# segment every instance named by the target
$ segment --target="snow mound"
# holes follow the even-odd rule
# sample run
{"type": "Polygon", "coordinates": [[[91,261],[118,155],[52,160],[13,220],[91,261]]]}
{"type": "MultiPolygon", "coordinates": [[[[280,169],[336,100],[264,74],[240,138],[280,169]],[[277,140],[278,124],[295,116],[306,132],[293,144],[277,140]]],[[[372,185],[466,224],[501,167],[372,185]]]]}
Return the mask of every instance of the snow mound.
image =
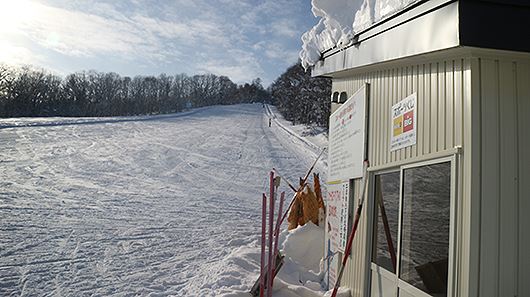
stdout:
{"type": "Polygon", "coordinates": [[[250,296],[249,292],[251,285],[257,278],[257,273],[259,273],[260,251],[257,244],[247,245],[236,249],[229,255],[214,267],[211,270],[207,280],[196,292],[202,296],[250,296]]]}
{"type": "MultiPolygon", "coordinates": [[[[350,297],[351,295],[350,289],[344,288],[345,287],[340,287],[338,291],[336,296],[339,297],[350,297]]],[[[323,297],[331,297],[332,291],[331,289],[330,291],[326,292],[323,297]]]]}
{"type": "Polygon", "coordinates": [[[371,12],[372,10],[373,5],[372,1],[368,0],[364,0],[364,2],[363,3],[359,9],[355,14],[353,25],[353,27],[357,33],[369,27],[373,22],[373,17],[371,12]]]}
{"type": "MultiPolygon", "coordinates": [[[[325,273],[322,268],[323,246],[324,230],[312,223],[308,223],[290,231],[285,230],[280,234],[281,252],[285,257],[283,266],[274,280],[273,297],[330,297],[333,290],[325,291],[322,286],[325,273]]],[[[203,286],[199,292],[203,296],[240,297],[250,297],[250,289],[259,276],[260,248],[257,240],[250,245],[236,249],[215,268],[209,278],[211,282],[203,286]]],[[[350,297],[350,289],[341,287],[338,291],[337,297],[350,297]]]]}
{"type": "Polygon", "coordinates": [[[418,1],[419,0],[378,0],[373,2],[375,2],[375,6],[374,17],[376,21],[379,21],[394,14],[395,13],[418,1]]]}
{"type": "Polygon", "coordinates": [[[324,239],[324,230],[310,222],[302,226],[301,226],[289,232],[283,245],[283,251],[286,257],[290,257],[293,261],[295,263],[310,270],[318,272],[320,268],[319,269],[320,260],[324,252],[323,237],[324,239]]]}
{"type": "Polygon", "coordinates": [[[363,0],[360,6],[358,1],[340,0],[333,1],[319,0],[312,0],[312,12],[315,17],[320,18],[319,22],[312,28],[302,35],[302,49],[299,54],[302,66],[306,69],[316,64],[324,51],[334,48],[342,48],[350,45],[353,41],[354,35],[368,28],[373,24],[382,20],[420,0],[363,0]]]}
{"type": "Polygon", "coordinates": [[[312,0],[312,11],[314,16],[321,18],[317,25],[302,35],[303,46],[300,55],[302,66],[306,69],[310,66],[315,64],[320,59],[321,53],[340,44],[348,45],[350,37],[352,37],[352,26],[355,14],[355,10],[354,1],[344,0],[331,1],[321,0],[312,0]]]}
{"type": "MultiPolygon", "coordinates": [[[[278,297],[321,297],[325,294],[321,285],[324,273],[320,268],[320,263],[323,256],[323,242],[324,230],[311,222],[290,231],[283,231],[280,235],[282,253],[285,257],[283,266],[274,280],[273,296],[278,297]]],[[[221,297],[248,297],[251,286],[259,278],[259,264],[260,258],[258,241],[250,246],[237,249],[226,259],[222,261],[224,269],[213,278],[211,288],[218,292],[221,297]],[[235,275],[244,276],[241,282],[229,278],[228,277],[235,275]]]]}

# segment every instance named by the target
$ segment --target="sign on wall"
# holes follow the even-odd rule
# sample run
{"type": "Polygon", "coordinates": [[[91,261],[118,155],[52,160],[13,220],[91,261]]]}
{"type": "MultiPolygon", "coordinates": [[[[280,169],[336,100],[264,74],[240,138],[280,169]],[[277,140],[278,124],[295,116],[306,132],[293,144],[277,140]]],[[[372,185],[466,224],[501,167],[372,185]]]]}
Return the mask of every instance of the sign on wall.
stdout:
{"type": "Polygon", "coordinates": [[[346,245],[348,234],[349,204],[350,189],[349,182],[340,182],[328,184],[327,189],[327,216],[326,221],[327,231],[330,241],[330,249],[334,252],[339,251],[344,253],[346,245]]]}
{"type": "Polygon", "coordinates": [[[328,181],[345,180],[362,177],[363,173],[363,162],[365,158],[366,136],[366,127],[367,87],[365,85],[353,95],[339,108],[330,116],[329,141],[329,168],[328,181]]]}
{"type": "Polygon", "coordinates": [[[416,93],[414,93],[391,107],[391,130],[390,151],[393,151],[416,144],[417,118],[417,100],[416,93]]]}

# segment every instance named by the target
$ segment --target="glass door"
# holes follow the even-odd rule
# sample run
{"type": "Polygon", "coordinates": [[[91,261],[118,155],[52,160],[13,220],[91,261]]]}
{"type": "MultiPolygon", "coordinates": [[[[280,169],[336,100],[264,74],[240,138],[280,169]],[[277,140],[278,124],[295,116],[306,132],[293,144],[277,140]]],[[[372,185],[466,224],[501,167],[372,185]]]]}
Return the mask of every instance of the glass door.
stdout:
{"type": "Polygon", "coordinates": [[[401,167],[399,171],[375,175],[374,181],[373,198],[374,221],[372,237],[371,296],[399,297],[433,296],[438,297],[447,296],[449,284],[451,233],[451,203],[454,186],[452,159],[401,167]]]}

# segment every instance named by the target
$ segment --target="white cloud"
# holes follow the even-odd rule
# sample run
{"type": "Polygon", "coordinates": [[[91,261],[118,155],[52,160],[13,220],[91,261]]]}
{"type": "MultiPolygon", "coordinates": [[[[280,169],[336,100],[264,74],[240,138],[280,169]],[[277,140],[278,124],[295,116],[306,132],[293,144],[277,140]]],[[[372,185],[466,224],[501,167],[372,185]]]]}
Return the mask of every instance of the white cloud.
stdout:
{"type": "Polygon", "coordinates": [[[28,49],[22,46],[14,45],[6,41],[0,41],[0,62],[12,65],[37,64],[41,62],[41,57],[33,53],[28,49]]]}
{"type": "Polygon", "coordinates": [[[276,21],[271,24],[271,29],[272,29],[271,33],[280,35],[288,37],[296,37],[300,35],[300,32],[296,29],[296,25],[293,20],[287,19],[281,19],[277,21],[276,21]]]}
{"type": "MultiPolygon", "coordinates": [[[[131,67],[129,74],[148,69],[150,73],[174,71],[193,74],[199,71],[226,75],[239,82],[248,81],[258,76],[272,81],[272,75],[264,72],[265,63],[288,66],[296,61],[298,49],[292,50],[291,40],[299,41],[298,22],[293,14],[299,4],[284,0],[265,0],[258,3],[253,0],[221,0],[214,5],[208,0],[178,0],[158,3],[154,6],[151,2],[131,0],[126,1],[50,0],[12,0],[17,3],[16,16],[10,17],[9,26],[0,26],[0,40],[6,40],[11,48],[9,55],[13,56],[14,46],[30,42],[32,49],[46,49],[66,56],[62,61],[62,68],[74,67],[70,61],[80,65],[102,64],[106,70],[113,69],[114,63],[120,63],[121,67],[131,67]],[[18,42],[14,39],[25,39],[24,43],[18,42]]],[[[30,63],[32,54],[27,47],[19,54],[30,63]]],[[[57,68],[50,56],[46,58],[50,68],[57,68]]],[[[10,15],[5,9],[3,15],[10,15]]],[[[0,0],[0,10],[4,1],[0,0]]]]}
{"type": "Polygon", "coordinates": [[[138,14],[134,14],[129,17],[117,11],[107,4],[99,4],[93,11],[104,11],[106,16],[54,7],[34,2],[32,6],[34,13],[32,17],[25,20],[17,25],[20,32],[40,45],[66,55],[83,57],[99,55],[120,55],[128,58],[141,56],[161,60],[173,58],[182,51],[177,50],[178,46],[187,47],[198,45],[228,46],[229,42],[226,34],[215,23],[204,20],[195,19],[187,23],[179,23],[153,18],[138,14]]]}
{"type": "Polygon", "coordinates": [[[131,54],[135,52],[135,48],[132,44],[141,44],[145,42],[145,38],[136,34],[134,26],[125,22],[108,19],[95,15],[89,14],[57,8],[36,3],[36,12],[34,17],[21,24],[21,29],[27,37],[33,40],[42,46],[46,47],[64,54],[74,56],[89,56],[101,53],[114,53],[131,54]]]}
{"type": "Polygon", "coordinates": [[[230,50],[229,55],[221,59],[213,57],[198,64],[198,69],[202,72],[228,76],[232,80],[237,83],[240,83],[251,80],[258,77],[263,77],[264,72],[260,65],[259,61],[254,56],[248,52],[237,50],[230,50]]]}
{"type": "Polygon", "coordinates": [[[269,58],[283,61],[285,64],[289,65],[293,64],[297,61],[298,57],[298,51],[296,50],[289,50],[285,48],[282,44],[272,42],[274,43],[267,43],[266,42],[264,52],[265,50],[265,55],[269,58]]]}

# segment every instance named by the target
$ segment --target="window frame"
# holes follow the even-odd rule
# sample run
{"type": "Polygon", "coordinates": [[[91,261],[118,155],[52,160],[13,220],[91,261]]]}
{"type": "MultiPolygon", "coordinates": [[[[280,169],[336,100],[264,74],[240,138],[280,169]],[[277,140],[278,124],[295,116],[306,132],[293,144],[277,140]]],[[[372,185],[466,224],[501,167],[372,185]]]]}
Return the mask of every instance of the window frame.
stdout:
{"type": "Polygon", "coordinates": [[[456,229],[458,186],[458,155],[454,154],[449,156],[431,159],[423,161],[389,167],[388,169],[377,170],[369,173],[369,179],[370,185],[367,193],[369,198],[367,210],[368,218],[367,223],[369,240],[366,241],[366,250],[370,253],[366,258],[366,280],[365,285],[367,296],[371,296],[372,271],[375,271],[381,275],[394,280],[395,293],[397,297],[401,289],[411,295],[421,297],[430,297],[430,295],[399,278],[401,262],[402,220],[403,215],[404,175],[404,170],[425,166],[449,162],[450,164],[450,201],[449,224],[449,246],[448,265],[447,296],[454,296],[455,280],[456,273],[455,268],[456,229]],[[398,234],[396,251],[397,255],[396,272],[393,273],[373,262],[372,261],[374,245],[373,247],[375,224],[377,224],[375,193],[375,180],[376,176],[388,173],[395,173],[400,172],[399,199],[398,222],[398,234]]]}

